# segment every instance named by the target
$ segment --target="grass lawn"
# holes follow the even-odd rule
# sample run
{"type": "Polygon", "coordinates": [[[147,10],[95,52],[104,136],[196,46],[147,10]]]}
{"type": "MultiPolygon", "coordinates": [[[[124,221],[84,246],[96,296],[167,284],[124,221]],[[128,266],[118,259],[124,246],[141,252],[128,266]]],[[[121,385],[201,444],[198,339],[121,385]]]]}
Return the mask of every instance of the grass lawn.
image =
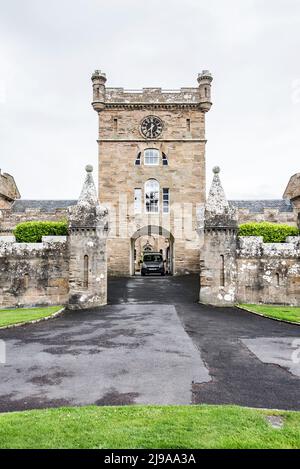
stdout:
{"type": "Polygon", "coordinates": [[[20,308],[8,310],[0,310],[0,327],[6,326],[19,323],[26,323],[26,322],[46,317],[60,310],[63,306],[50,306],[52,307],[32,308],[28,309],[24,309],[20,308]]]}
{"type": "Polygon", "coordinates": [[[0,448],[109,448],[113,449],[142,448],[152,449],[157,448],[175,449],[205,448],[300,448],[300,412],[294,412],[258,410],[233,406],[140,406],[63,408],[7,413],[0,414],[0,448]],[[283,419],[283,428],[274,429],[267,420],[267,416],[278,415],[283,419]]]}
{"type": "Polygon", "coordinates": [[[269,305],[259,305],[245,304],[241,304],[240,307],[249,309],[251,311],[256,312],[263,315],[267,317],[275,318],[300,323],[300,307],[279,306],[269,305]]]}

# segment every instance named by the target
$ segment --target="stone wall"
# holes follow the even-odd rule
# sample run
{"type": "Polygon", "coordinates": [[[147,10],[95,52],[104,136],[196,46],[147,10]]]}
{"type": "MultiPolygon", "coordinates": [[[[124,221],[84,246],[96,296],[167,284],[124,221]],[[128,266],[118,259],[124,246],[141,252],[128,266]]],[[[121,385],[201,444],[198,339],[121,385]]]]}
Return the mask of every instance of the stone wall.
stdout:
{"type": "Polygon", "coordinates": [[[237,263],[237,286],[236,301],[239,303],[259,303],[300,305],[300,237],[288,237],[286,243],[264,243],[262,237],[238,237],[236,265],[237,263]]]}
{"type": "Polygon", "coordinates": [[[230,306],[236,303],[256,303],[300,305],[300,237],[288,237],[285,243],[264,243],[262,237],[237,237],[237,230],[238,213],[235,207],[227,201],[219,176],[220,171],[217,166],[214,170],[214,176],[205,209],[205,219],[203,233],[204,240],[200,263],[200,302],[222,306],[230,306]]]}
{"type": "Polygon", "coordinates": [[[66,304],[68,299],[69,283],[69,260],[67,242],[67,237],[44,237],[42,243],[16,243],[14,237],[0,237],[0,307],[4,308],[20,306],[47,305],[55,305],[66,304]]]}
{"type": "Polygon", "coordinates": [[[43,237],[41,243],[16,243],[14,236],[0,236],[0,309],[19,306],[54,305],[58,304],[65,305],[72,309],[80,309],[105,305],[107,301],[107,279],[106,240],[109,227],[107,209],[100,206],[92,175],[93,169],[89,164],[86,168],[86,178],[78,201],[69,206],[67,214],[69,225],[69,234],[65,237],[56,236],[50,237],[43,237]]]}

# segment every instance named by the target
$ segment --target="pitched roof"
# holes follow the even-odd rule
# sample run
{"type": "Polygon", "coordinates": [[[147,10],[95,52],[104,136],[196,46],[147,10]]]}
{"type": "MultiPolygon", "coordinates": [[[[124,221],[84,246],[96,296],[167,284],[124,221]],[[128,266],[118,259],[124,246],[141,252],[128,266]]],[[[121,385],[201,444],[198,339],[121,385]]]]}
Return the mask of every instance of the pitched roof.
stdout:
{"type": "Polygon", "coordinates": [[[68,206],[76,205],[77,200],[31,200],[21,199],[15,201],[12,205],[12,211],[17,213],[24,212],[28,209],[34,209],[38,210],[39,209],[44,212],[54,212],[60,209],[64,209],[66,210],[68,206]]]}
{"type": "Polygon", "coordinates": [[[228,202],[238,209],[247,209],[251,213],[263,213],[265,209],[272,209],[276,210],[276,209],[280,212],[293,212],[293,205],[289,199],[276,199],[272,200],[233,200],[228,202]]]}

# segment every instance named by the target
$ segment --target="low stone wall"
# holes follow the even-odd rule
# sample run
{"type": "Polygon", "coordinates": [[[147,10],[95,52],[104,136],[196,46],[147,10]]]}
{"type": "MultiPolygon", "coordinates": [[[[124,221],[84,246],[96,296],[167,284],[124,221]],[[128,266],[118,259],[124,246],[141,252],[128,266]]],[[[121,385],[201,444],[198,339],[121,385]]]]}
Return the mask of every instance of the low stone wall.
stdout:
{"type": "Polygon", "coordinates": [[[14,237],[10,236],[2,236],[0,239],[0,308],[6,308],[20,306],[47,305],[66,304],[68,300],[69,284],[69,257],[68,252],[67,237],[60,236],[50,237],[43,237],[43,243],[16,243],[14,237]]]}
{"type": "Polygon", "coordinates": [[[300,305],[300,237],[288,237],[286,243],[264,243],[262,237],[240,237],[238,239],[237,260],[237,280],[236,301],[239,303],[260,303],[277,304],[300,305]]]}

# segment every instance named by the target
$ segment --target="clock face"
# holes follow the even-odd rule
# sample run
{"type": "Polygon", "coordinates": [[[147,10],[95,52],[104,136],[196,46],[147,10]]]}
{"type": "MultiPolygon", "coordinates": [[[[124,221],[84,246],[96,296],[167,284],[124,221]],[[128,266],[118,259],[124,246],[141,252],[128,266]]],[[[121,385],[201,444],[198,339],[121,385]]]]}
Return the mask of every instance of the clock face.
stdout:
{"type": "Polygon", "coordinates": [[[155,116],[146,116],[148,117],[144,118],[141,124],[141,132],[145,138],[156,138],[160,136],[162,132],[163,128],[163,123],[161,119],[155,116]]]}

